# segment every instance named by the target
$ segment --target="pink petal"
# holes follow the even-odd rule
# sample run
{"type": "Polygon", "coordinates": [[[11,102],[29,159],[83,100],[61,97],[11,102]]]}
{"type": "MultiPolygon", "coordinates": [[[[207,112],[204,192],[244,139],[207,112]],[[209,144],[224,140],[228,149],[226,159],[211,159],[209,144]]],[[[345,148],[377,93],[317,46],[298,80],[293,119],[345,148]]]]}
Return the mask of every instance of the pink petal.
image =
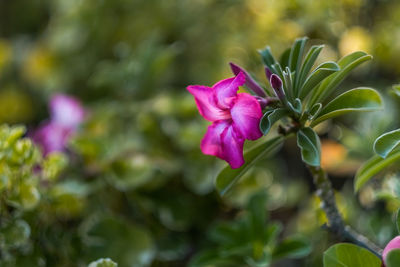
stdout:
{"type": "Polygon", "coordinates": [[[217,106],[214,96],[213,89],[209,87],[197,85],[191,85],[187,87],[188,91],[194,96],[196,104],[198,108],[199,112],[206,120],[214,122],[215,121],[222,120],[230,118],[229,110],[224,110],[217,106]]]}
{"type": "Polygon", "coordinates": [[[222,149],[221,136],[224,131],[227,127],[230,127],[231,123],[227,120],[221,120],[223,121],[218,121],[209,126],[205,135],[201,142],[200,146],[203,153],[209,155],[220,157],[222,156],[222,149]]]}
{"type": "Polygon", "coordinates": [[[238,87],[243,85],[246,81],[246,77],[244,73],[240,72],[237,76],[223,80],[217,83],[213,86],[214,92],[217,100],[217,104],[222,108],[230,108],[234,99],[237,95],[238,87]]]}
{"type": "Polygon", "coordinates": [[[60,125],[64,127],[75,128],[84,120],[85,115],[85,111],[80,102],[75,98],[65,95],[61,94],[57,94],[53,96],[50,102],[50,107],[51,119],[53,123],[60,125]]]}
{"type": "Polygon", "coordinates": [[[246,93],[239,93],[233,105],[231,111],[231,115],[235,126],[240,132],[245,139],[254,140],[261,138],[262,134],[259,128],[260,118],[261,120],[262,114],[261,108],[256,98],[246,93]]]}
{"type": "Polygon", "coordinates": [[[69,137],[72,133],[69,129],[53,123],[51,122],[47,122],[41,126],[33,133],[32,137],[33,141],[41,147],[44,155],[46,155],[51,152],[58,151],[62,151],[64,150],[69,137]]]}
{"type": "Polygon", "coordinates": [[[243,156],[243,149],[244,139],[240,135],[234,128],[229,120],[215,122],[209,126],[207,132],[204,137],[201,143],[201,149],[204,154],[211,155],[215,156],[228,162],[232,168],[238,168],[243,165],[244,161],[243,156]]]}
{"type": "Polygon", "coordinates": [[[382,255],[383,261],[385,262],[387,254],[392,250],[395,249],[400,249],[400,236],[397,236],[388,243],[384,249],[382,255]]]}
{"type": "Polygon", "coordinates": [[[233,125],[225,128],[225,129],[221,136],[222,148],[222,153],[221,158],[228,162],[232,169],[239,168],[244,164],[243,151],[244,138],[237,132],[233,125]]]}

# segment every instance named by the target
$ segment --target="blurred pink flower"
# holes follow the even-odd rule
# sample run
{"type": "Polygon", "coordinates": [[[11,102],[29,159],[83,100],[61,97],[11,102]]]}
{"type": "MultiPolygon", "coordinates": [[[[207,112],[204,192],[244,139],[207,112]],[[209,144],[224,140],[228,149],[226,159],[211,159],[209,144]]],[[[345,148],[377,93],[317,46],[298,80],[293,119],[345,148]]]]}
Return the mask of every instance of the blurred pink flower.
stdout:
{"type": "Polygon", "coordinates": [[[50,99],[49,109],[50,107],[50,120],[46,122],[33,132],[32,137],[33,141],[41,147],[44,155],[57,151],[64,151],[67,143],[72,134],[75,133],[78,126],[84,119],[85,115],[85,111],[80,102],[76,99],[67,95],[57,94],[50,99]]]}
{"type": "Polygon", "coordinates": [[[50,106],[51,122],[67,128],[76,128],[83,120],[85,116],[85,111],[81,104],[77,99],[70,96],[65,95],[61,94],[57,94],[53,96],[50,102],[50,106]]]}
{"type": "Polygon", "coordinates": [[[386,246],[383,251],[382,256],[383,262],[383,266],[385,266],[385,261],[388,253],[393,250],[396,249],[400,249],[400,236],[397,236],[391,240],[386,246]]]}
{"type": "Polygon", "coordinates": [[[245,93],[237,93],[238,87],[243,85],[246,81],[246,75],[241,71],[237,76],[223,80],[210,87],[198,85],[191,85],[186,88],[194,97],[200,114],[207,120],[213,122],[209,127],[201,143],[201,149],[204,154],[216,156],[228,162],[232,168],[238,168],[244,164],[243,151],[243,146],[245,139],[254,140],[260,138],[262,134],[259,128],[259,124],[262,114],[260,105],[256,98],[249,94],[245,93]]]}

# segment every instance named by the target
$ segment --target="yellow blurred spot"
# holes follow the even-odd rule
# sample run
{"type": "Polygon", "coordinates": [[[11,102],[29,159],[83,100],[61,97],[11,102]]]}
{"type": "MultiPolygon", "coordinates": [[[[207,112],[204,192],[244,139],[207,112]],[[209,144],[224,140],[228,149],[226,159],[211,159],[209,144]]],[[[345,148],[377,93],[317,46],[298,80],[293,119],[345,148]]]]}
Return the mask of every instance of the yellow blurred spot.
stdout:
{"type": "Polygon", "coordinates": [[[343,162],[346,157],[347,153],[347,152],[346,148],[342,145],[333,141],[323,141],[321,147],[321,167],[327,170],[330,170],[336,167],[341,163],[343,162]]]}
{"type": "Polygon", "coordinates": [[[12,56],[12,50],[11,46],[7,41],[3,40],[0,39],[0,74],[3,69],[9,62],[12,56]]]}
{"type": "Polygon", "coordinates": [[[355,51],[360,51],[360,50],[368,53],[371,51],[372,41],[371,37],[368,32],[364,29],[360,27],[353,27],[345,32],[342,36],[339,42],[339,50],[342,56],[349,54],[355,51]]]}
{"type": "Polygon", "coordinates": [[[52,70],[54,66],[54,57],[52,53],[47,49],[43,47],[36,47],[29,53],[26,59],[23,69],[24,74],[27,79],[35,83],[39,83],[49,78],[52,74],[52,70]]]}
{"type": "Polygon", "coordinates": [[[11,87],[5,90],[0,91],[0,123],[16,123],[25,122],[31,120],[34,115],[33,106],[30,98],[26,94],[13,87],[11,87]]]}

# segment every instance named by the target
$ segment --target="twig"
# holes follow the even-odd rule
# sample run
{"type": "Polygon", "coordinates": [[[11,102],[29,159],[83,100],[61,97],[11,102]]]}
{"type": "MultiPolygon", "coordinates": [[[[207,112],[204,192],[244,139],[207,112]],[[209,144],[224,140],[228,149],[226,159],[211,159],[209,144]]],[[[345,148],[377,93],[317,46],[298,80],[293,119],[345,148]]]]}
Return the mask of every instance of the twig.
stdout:
{"type": "Polygon", "coordinates": [[[343,240],[348,240],[352,242],[369,250],[376,255],[381,258],[382,249],[375,244],[366,237],[360,234],[350,227],[344,224],[341,214],[340,214],[336,204],[334,193],[331,183],[323,169],[319,167],[309,166],[308,164],[308,168],[312,174],[315,186],[317,187],[316,193],[321,201],[321,207],[325,213],[327,217],[329,230],[335,234],[343,240]]]}

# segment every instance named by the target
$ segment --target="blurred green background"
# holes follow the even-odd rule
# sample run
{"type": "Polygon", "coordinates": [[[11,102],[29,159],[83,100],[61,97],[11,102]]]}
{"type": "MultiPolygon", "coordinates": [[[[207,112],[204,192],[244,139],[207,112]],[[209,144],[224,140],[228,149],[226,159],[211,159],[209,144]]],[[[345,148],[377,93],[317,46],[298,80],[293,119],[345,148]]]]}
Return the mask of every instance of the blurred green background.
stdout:
{"type": "Polygon", "coordinates": [[[257,50],[269,44],[275,55],[280,55],[297,37],[308,36],[311,44],[326,44],[320,60],[336,60],[353,51],[362,50],[373,55],[375,60],[364,65],[341,86],[348,89],[361,85],[376,87],[385,97],[386,111],[337,119],[335,125],[325,124],[319,129],[323,139],[323,164],[332,177],[340,206],[346,220],[382,246],[394,235],[390,213],[400,206],[400,185],[396,172],[386,173],[382,180],[375,180],[356,197],[352,192],[352,178],[359,165],[372,155],[372,142],[380,133],[398,126],[399,101],[390,89],[400,76],[400,1],[390,0],[157,0],[0,0],[0,123],[27,125],[28,133],[49,117],[47,105],[52,94],[60,92],[78,97],[89,112],[88,118],[71,141],[63,158],[54,158],[57,173],[51,179],[34,183],[35,193],[18,195],[22,203],[32,204],[10,209],[7,198],[1,198],[0,237],[0,261],[2,266],[84,266],[97,258],[110,257],[121,266],[188,266],[201,251],[219,247],[212,235],[216,222],[231,222],[240,218],[251,196],[260,190],[268,193],[262,211],[270,213],[268,221],[281,223],[283,230],[278,239],[297,233],[311,241],[313,252],[306,258],[276,261],[270,266],[321,266],[321,256],[324,249],[337,240],[319,228],[325,220],[314,196],[310,177],[302,165],[294,140],[289,141],[280,153],[271,159],[263,160],[223,199],[214,190],[213,178],[224,163],[212,157],[203,155],[198,147],[208,125],[198,114],[193,98],[184,88],[190,84],[211,85],[217,81],[231,76],[228,62],[232,61],[246,68],[263,84],[267,83],[257,50]]]}

